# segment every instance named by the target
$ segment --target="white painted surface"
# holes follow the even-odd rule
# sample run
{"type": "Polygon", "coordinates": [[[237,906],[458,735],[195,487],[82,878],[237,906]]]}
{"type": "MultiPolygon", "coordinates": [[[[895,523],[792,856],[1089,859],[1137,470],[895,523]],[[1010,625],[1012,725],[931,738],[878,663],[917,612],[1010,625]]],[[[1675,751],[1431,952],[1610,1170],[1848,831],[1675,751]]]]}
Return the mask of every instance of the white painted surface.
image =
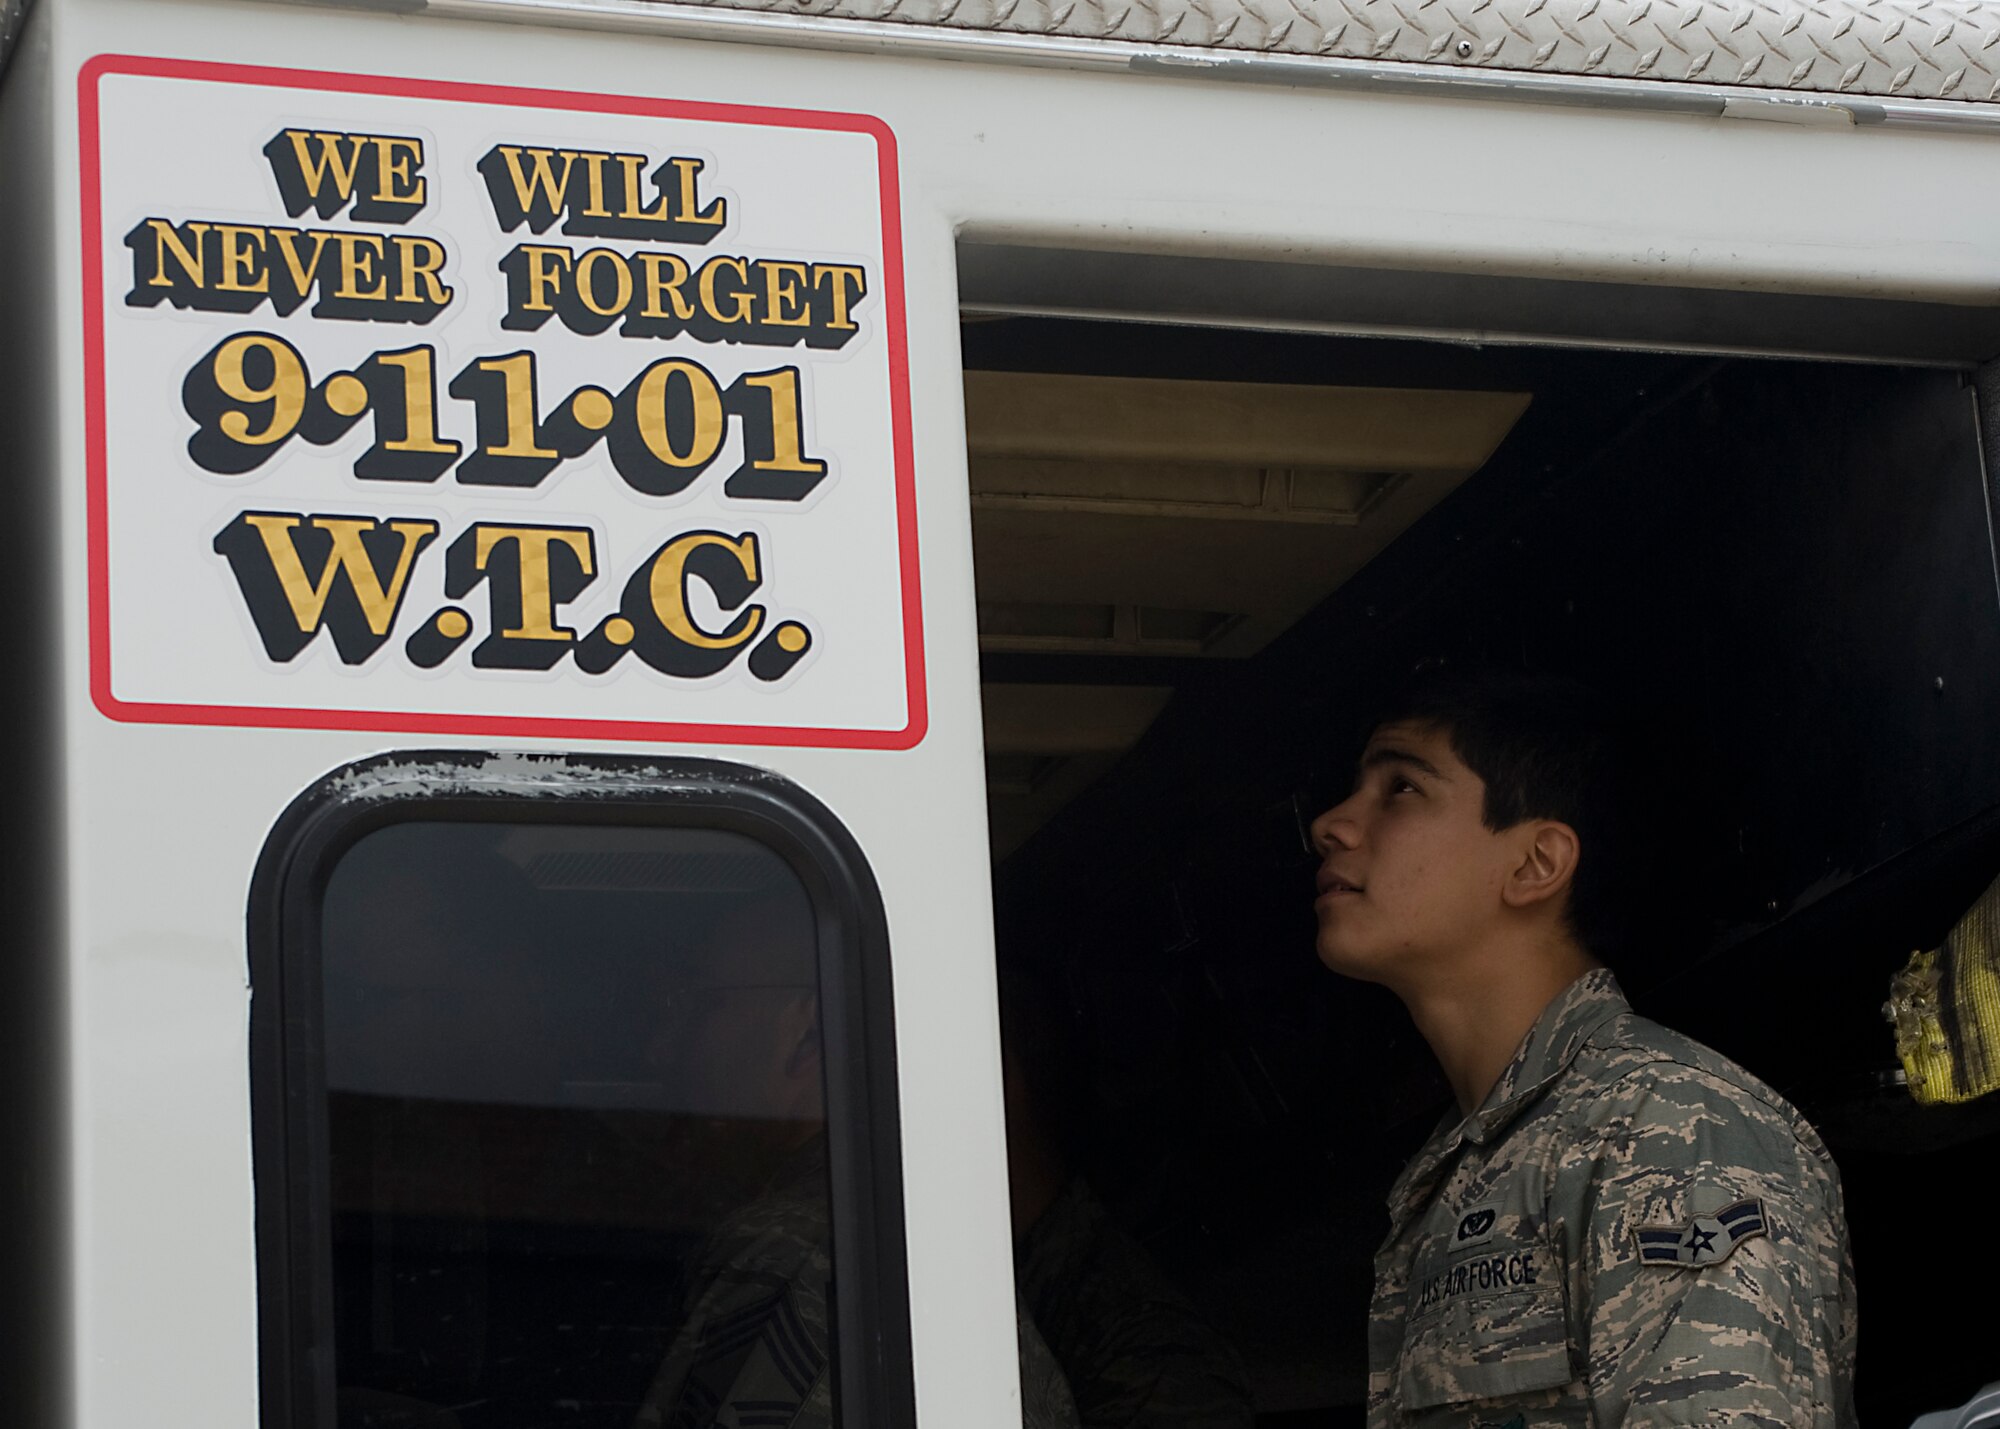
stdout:
{"type": "MultiPolygon", "coordinates": [[[[909,751],[691,748],[687,752],[751,760],[795,778],[844,818],[873,864],[888,906],[894,952],[918,1411],[931,1429],[1007,1429],[1017,1400],[953,258],[954,232],[1110,247],[1984,303],[2000,290],[2000,148],[1979,140],[1384,99],[693,44],[261,5],[130,0],[42,0],[56,39],[59,174],[74,174],[74,73],[91,54],[117,52],[871,113],[889,124],[900,144],[930,729],[909,751]]],[[[258,1420],[243,915],[251,872],[266,830],[291,799],[331,767],[412,745],[492,748],[498,740],[114,724],[93,707],[87,682],[78,219],[71,187],[57,194],[63,325],[63,562],[70,813],[77,1403],[83,1425],[248,1429],[258,1420]]],[[[504,741],[509,747],[630,751],[636,746],[550,739],[504,741]]]]}
{"type": "MultiPolygon", "coordinates": [[[[617,721],[641,739],[668,723],[781,740],[789,729],[892,735],[909,729],[895,422],[904,377],[891,366],[902,333],[900,275],[886,270],[881,176],[894,148],[850,119],[735,106],[729,117],[566,111],[559,97],[528,104],[278,86],[220,67],[190,76],[107,71],[90,80],[99,104],[109,601],[107,712],[141,721],[199,718],[414,730],[465,719],[617,721]],[[531,353],[539,420],[554,420],[586,388],[604,404],[660,362],[710,374],[709,402],[746,375],[786,372],[799,401],[797,455],[825,469],[802,498],[730,496],[731,475],[750,463],[742,418],[716,417],[722,440],[698,476],[643,457],[630,480],[607,453],[623,422],[530,484],[504,485],[471,470],[481,451],[473,403],[450,394],[462,372],[531,353]],[[249,333],[284,341],[315,388],[391,352],[425,357],[430,378],[417,384],[438,444],[461,449],[419,480],[358,473],[378,422],[366,413],[330,444],[299,433],[198,458],[188,447],[195,425],[176,373],[203,382],[230,340],[249,333]],[[431,530],[405,575],[389,556],[377,568],[400,608],[386,641],[342,655],[326,633],[299,651],[266,648],[217,537],[251,535],[239,561],[269,571],[265,540],[238,526],[245,512],[309,525],[317,512],[431,530]],[[477,164],[502,146],[642,155],[647,176],[676,156],[696,162],[696,209],[714,208],[714,227],[674,249],[627,234],[573,235],[575,217],[509,226],[514,178],[501,169],[495,199],[477,164]],[[551,312],[586,262],[598,304],[640,314],[650,305],[639,253],[665,252],[686,264],[656,311],[699,305],[699,271],[715,257],[779,263],[780,319],[744,342],[740,323],[703,337],[623,336],[623,316],[592,334],[551,312]],[[406,137],[423,147],[396,151],[407,177],[386,187],[423,200],[390,220],[287,209],[265,144],[296,131],[406,137]],[[582,590],[524,617],[543,634],[485,655],[478,647],[515,623],[488,607],[522,536],[487,550],[492,577],[447,598],[447,550],[478,526],[561,531],[541,560],[576,564],[582,590]],[[443,310],[420,322],[388,301],[350,302],[349,315],[319,315],[329,293],[431,294],[431,283],[363,253],[364,277],[318,236],[292,240],[321,276],[315,294],[283,313],[285,260],[271,242],[236,233],[233,268],[197,224],[401,240],[437,270],[443,310]],[[676,581],[702,648],[670,638],[626,583],[688,533],[713,533],[752,553],[753,592],[727,594],[697,576],[676,581]],[[629,615],[646,622],[667,661],[696,655],[700,673],[649,667],[644,635],[610,669],[585,673],[548,631],[588,633],[629,615]],[[404,643],[442,609],[472,622],[465,644],[429,669],[405,656],[404,643]],[[788,623],[811,648],[777,680],[754,678],[748,651],[782,637],[788,623]],[[544,280],[515,292],[500,266],[517,247],[578,255],[570,276],[545,255],[544,280]],[[200,260],[203,290],[191,293],[187,262],[150,223],[169,223],[200,260]],[[825,325],[808,306],[816,266],[825,325]]],[[[721,312],[770,313],[768,268],[744,285],[728,265],[718,272],[721,312]]],[[[387,369],[385,441],[402,439],[408,383],[387,369]]],[[[556,156],[547,172],[589,205],[586,165],[556,156]]],[[[292,429],[260,403],[238,414],[256,438],[292,429]]],[[[679,213],[678,171],[663,193],[648,185],[630,204],[679,213]]],[[[510,441],[553,453],[555,437],[513,424],[510,441]]],[[[761,409],[794,421],[793,405],[766,387],[761,409]]],[[[698,432],[668,433],[667,446],[697,451],[698,432]]],[[[498,406],[501,373],[487,374],[488,411],[498,406]]],[[[275,350],[259,339],[245,372],[275,350]]],[[[709,547],[734,574],[739,556],[709,547]]]]}

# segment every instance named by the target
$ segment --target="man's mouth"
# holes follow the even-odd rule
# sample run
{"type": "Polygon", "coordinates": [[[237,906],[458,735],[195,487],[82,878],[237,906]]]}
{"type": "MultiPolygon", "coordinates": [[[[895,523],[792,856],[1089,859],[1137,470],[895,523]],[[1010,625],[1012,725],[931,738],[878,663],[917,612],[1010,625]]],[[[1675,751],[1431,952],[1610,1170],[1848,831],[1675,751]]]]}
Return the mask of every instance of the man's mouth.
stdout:
{"type": "Polygon", "coordinates": [[[1319,874],[1316,882],[1318,894],[1322,898],[1347,894],[1356,894],[1362,891],[1362,886],[1330,870],[1323,869],[1319,874]]]}

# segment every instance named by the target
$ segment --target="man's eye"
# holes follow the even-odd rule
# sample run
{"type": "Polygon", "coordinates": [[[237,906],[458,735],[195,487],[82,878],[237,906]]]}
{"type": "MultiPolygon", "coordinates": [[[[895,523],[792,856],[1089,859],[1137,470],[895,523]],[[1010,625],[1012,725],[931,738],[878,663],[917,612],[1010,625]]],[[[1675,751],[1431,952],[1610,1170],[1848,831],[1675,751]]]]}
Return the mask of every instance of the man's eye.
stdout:
{"type": "Polygon", "coordinates": [[[1407,793],[1415,793],[1420,791],[1412,782],[1405,778],[1398,777],[1391,780],[1389,791],[1392,796],[1407,793]]]}

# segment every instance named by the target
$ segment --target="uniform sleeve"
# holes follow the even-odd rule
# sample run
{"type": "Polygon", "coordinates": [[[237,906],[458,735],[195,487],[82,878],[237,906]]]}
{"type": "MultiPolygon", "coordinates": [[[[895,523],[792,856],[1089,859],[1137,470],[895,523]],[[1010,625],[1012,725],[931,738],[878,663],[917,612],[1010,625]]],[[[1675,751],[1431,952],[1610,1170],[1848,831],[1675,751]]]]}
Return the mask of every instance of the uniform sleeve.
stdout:
{"type": "Polygon", "coordinates": [[[1022,1299],[1067,1376],[1083,1429],[1249,1429],[1256,1417],[1237,1353],[1169,1281],[1143,1249],[1113,1223],[1082,1180],[1073,1180],[1029,1234],[1019,1254],[1018,1284],[1022,1299]]]}
{"type": "Polygon", "coordinates": [[[791,1429],[829,1429],[833,1422],[829,1321],[830,1233],[823,1204],[782,1199],[742,1210],[706,1244],[681,1313],[681,1324],[635,1418],[633,1429],[678,1429],[751,1421],[791,1429]]]}
{"type": "Polygon", "coordinates": [[[1699,1425],[1769,1426],[1776,1429],[1853,1424],[1839,1365],[1845,1240],[1836,1181],[1781,1113],[1743,1088],[1693,1068],[1665,1062],[1629,1075],[1588,1106],[1587,1121],[1558,1170],[1551,1203],[1569,1254],[1573,1330],[1600,1423],[1638,1429],[1699,1425]]]}

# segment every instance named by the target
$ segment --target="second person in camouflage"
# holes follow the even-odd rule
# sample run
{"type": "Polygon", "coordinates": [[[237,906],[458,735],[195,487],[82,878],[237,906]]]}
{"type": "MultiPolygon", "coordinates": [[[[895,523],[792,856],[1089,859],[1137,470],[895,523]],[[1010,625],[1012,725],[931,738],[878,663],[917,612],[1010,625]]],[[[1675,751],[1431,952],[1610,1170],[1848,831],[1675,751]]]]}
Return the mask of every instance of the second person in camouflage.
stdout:
{"type": "Polygon", "coordinates": [[[1619,890],[1613,745],[1586,692],[1548,681],[1432,679],[1414,689],[1369,740],[1354,792],[1313,824],[1320,855],[1318,952],[1328,967],[1397,992],[1439,1060],[1458,1101],[1391,1191],[1389,1234],[1378,1256],[1369,1330],[1369,1428],[1759,1425],[1849,1427],[1853,1418],[1854,1289],[1838,1175],[1819,1136],[1778,1094],[1715,1052],[1634,1015],[1598,956],[1631,912],[1619,890]]]}

